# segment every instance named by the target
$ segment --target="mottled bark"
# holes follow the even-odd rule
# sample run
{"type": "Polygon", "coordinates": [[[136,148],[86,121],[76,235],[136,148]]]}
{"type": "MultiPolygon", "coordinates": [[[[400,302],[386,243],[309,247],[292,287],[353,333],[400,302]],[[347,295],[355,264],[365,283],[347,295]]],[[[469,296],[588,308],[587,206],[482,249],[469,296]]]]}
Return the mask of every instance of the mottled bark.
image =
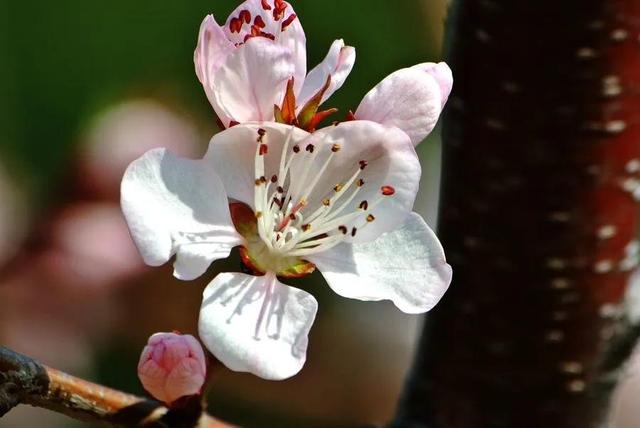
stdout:
{"type": "Polygon", "coordinates": [[[455,85],[444,119],[444,157],[440,236],[454,270],[454,281],[447,295],[433,312],[424,333],[413,372],[395,425],[441,428],[526,427],[581,428],[598,427],[605,412],[610,375],[630,348],[625,325],[620,319],[620,304],[638,258],[636,193],[640,182],[640,0],[457,0],[450,11],[447,60],[453,69],[455,85]]]}

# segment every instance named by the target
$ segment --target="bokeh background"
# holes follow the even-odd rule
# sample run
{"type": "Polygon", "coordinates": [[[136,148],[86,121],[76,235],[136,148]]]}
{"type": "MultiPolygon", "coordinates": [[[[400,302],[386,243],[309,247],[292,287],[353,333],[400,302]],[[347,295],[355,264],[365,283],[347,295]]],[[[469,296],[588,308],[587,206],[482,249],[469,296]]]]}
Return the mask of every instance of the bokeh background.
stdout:
{"type": "MultiPolygon", "coordinates": [[[[120,178],[127,164],[149,148],[163,146],[188,157],[202,156],[211,135],[217,131],[213,114],[194,72],[192,60],[200,21],[210,12],[222,23],[239,0],[193,0],[186,2],[113,0],[106,3],[66,0],[51,1],[0,1],[0,343],[37,358],[47,364],[123,390],[143,394],[136,376],[137,358],[149,335],[157,331],[195,332],[202,288],[222,269],[240,270],[237,256],[214,265],[205,278],[185,284],[172,278],[170,267],[145,268],[131,242],[119,210],[118,191],[120,178]]],[[[344,299],[332,293],[317,274],[300,285],[315,295],[321,307],[311,335],[307,365],[299,375],[285,382],[266,382],[250,375],[221,371],[210,397],[211,413],[233,423],[250,427],[352,427],[390,419],[410,362],[421,318],[400,313],[389,303],[363,303],[344,299]]],[[[306,32],[309,70],[323,58],[333,40],[340,37],[358,50],[355,68],[343,88],[325,104],[340,108],[339,116],[356,107],[363,95],[381,79],[398,68],[439,59],[446,0],[292,1],[306,32]]],[[[423,181],[416,209],[435,225],[439,171],[439,144],[437,132],[418,148],[423,162],[423,181]]],[[[43,427],[83,427],[79,423],[42,410],[19,407],[0,421],[0,428],[43,427]]]]}

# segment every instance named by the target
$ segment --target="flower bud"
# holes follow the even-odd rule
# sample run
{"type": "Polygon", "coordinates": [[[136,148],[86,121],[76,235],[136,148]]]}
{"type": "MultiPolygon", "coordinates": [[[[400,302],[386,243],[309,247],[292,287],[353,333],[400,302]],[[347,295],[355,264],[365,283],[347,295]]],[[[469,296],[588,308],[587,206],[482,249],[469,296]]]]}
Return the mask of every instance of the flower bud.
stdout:
{"type": "Polygon", "coordinates": [[[149,338],[148,343],[142,352],[138,366],[138,375],[144,388],[156,399],[169,404],[184,396],[199,394],[206,378],[206,361],[204,352],[199,342],[192,335],[182,335],[174,333],[156,333],[149,338]]]}

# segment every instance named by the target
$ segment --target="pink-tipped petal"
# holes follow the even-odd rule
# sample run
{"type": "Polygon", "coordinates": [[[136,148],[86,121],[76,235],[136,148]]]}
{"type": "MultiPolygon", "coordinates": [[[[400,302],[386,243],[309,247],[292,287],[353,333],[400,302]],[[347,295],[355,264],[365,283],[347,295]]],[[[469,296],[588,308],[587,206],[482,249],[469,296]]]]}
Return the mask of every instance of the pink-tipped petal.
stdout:
{"type": "Polygon", "coordinates": [[[307,292],[280,283],[272,272],[260,277],[236,273],[221,273],[207,287],[204,292],[199,323],[199,333],[204,343],[214,356],[232,370],[251,373],[268,380],[280,380],[288,378],[299,372],[305,362],[308,342],[308,334],[317,312],[317,300],[307,292]]]}
{"type": "Polygon", "coordinates": [[[217,23],[212,15],[207,15],[203,21],[200,28],[197,47],[194,53],[194,63],[197,76],[203,86],[208,98],[212,103],[213,95],[213,79],[217,71],[229,55],[236,47],[230,42],[222,28],[217,23]]]}
{"type": "Polygon", "coordinates": [[[441,96],[441,105],[443,109],[453,88],[453,75],[451,70],[445,62],[441,62],[439,63],[427,63],[419,64],[413,67],[412,68],[424,71],[434,77],[440,86],[441,96]]]}
{"type": "Polygon", "coordinates": [[[325,84],[329,75],[331,77],[330,85],[322,97],[321,104],[325,101],[336,91],[341,87],[350,73],[354,65],[356,56],[355,48],[349,46],[345,46],[343,40],[342,39],[334,41],[327,55],[323,61],[310,71],[305,80],[301,91],[297,101],[298,109],[302,108],[325,84]]]}
{"type": "Polygon", "coordinates": [[[295,79],[294,86],[294,93],[299,94],[306,75],[306,38],[301,24],[293,8],[288,2],[279,0],[247,0],[240,4],[229,16],[224,27],[224,31],[231,42],[240,46],[252,38],[261,38],[265,40],[269,40],[285,49],[291,57],[294,65],[294,71],[292,75],[295,79]]]}
{"type": "Polygon", "coordinates": [[[307,257],[320,270],[330,287],[337,293],[345,297],[369,301],[390,300],[401,310],[406,313],[420,313],[428,311],[434,307],[445,293],[452,279],[452,269],[446,262],[443,249],[437,237],[420,216],[413,212],[399,229],[383,234],[375,241],[364,244],[342,244],[328,251],[307,257]]]}
{"type": "Polygon", "coordinates": [[[184,396],[199,394],[206,378],[206,359],[203,349],[194,337],[189,335],[181,335],[174,333],[155,333],[149,340],[141,355],[138,367],[138,376],[146,390],[155,398],[169,404],[184,396]]]}
{"type": "Polygon", "coordinates": [[[226,61],[218,70],[213,79],[212,92],[212,102],[214,109],[226,127],[233,121],[243,123],[253,121],[272,121],[274,117],[274,105],[281,104],[286,87],[287,82],[295,72],[295,65],[289,52],[284,48],[262,37],[256,37],[250,39],[228,56],[226,61]]]}
{"type": "Polygon", "coordinates": [[[401,129],[410,137],[414,146],[420,143],[435,127],[442,109],[444,99],[439,81],[432,75],[432,71],[426,71],[418,66],[398,70],[388,76],[366,94],[355,113],[355,118],[359,120],[369,120],[401,129]]]}

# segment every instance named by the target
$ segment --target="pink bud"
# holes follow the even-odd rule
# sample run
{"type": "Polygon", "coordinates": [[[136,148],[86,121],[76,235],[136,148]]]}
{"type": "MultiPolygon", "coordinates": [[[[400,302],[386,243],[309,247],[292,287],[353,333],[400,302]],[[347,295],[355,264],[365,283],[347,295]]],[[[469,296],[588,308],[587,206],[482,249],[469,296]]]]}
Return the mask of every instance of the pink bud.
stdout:
{"type": "Polygon", "coordinates": [[[147,345],[142,352],[138,366],[138,376],[145,389],[156,399],[169,404],[184,396],[198,394],[203,386],[206,376],[206,364],[205,355],[199,342],[192,335],[183,335],[172,333],[156,333],[150,337],[147,345]]]}

